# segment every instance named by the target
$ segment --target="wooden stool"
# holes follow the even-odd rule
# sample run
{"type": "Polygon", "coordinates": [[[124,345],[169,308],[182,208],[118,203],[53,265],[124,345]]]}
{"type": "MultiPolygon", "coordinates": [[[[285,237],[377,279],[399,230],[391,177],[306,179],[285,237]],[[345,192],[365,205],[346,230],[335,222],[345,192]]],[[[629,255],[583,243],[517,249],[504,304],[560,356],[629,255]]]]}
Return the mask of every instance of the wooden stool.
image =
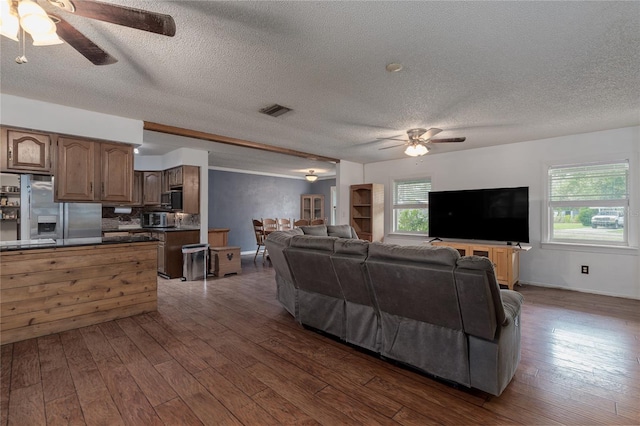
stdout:
{"type": "Polygon", "coordinates": [[[241,264],[240,247],[225,246],[223,247],[210,247],[211,263],[212,273],[217,277],[219,277],[234,273],[238,274],[241,273],[241,264]]]}

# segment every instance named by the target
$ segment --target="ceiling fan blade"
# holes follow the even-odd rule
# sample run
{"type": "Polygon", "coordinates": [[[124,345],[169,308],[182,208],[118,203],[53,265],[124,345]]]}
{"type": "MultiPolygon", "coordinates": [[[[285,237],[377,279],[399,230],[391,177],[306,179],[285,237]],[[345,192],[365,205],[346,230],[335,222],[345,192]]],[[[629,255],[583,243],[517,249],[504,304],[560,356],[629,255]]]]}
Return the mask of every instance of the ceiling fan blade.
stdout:
{"type": "Polygon", "coordinates": [[[56,31],[59,37],[62,39],[84,56],[95,65],[109,65],[117,62],[117,59],[113,57],[81,33],[66,21],[55,15],[50,15],[56,23],[56,31]]]}
{"type": "Polygon", "coordinates": [[[450,138],[436,139],[432,139],[428,142],[437,143],[443,143],[460,142],[464,142],[466,139],[466,137],[460,137],[458,138],[450,138]]]}
{"type": "MultiPolygon", "coordinates": [[[[172,37],[175,35],[176,29],[175,22],[171,16],[154,12],[90,0],[79,0],[72,3],[75,8],[74,13],[80,16],[99,20],[132,28],[172,37]]],[[[57,0],[49,0],[53,5],[58,5],[57,0]]]]}
{"type": "Polygon", "coordinates": [[[429,128],[421,137],[421,139],[426,140],[424,141],[429,140],[433,137],[444,130],[437,128],[429,128]]]}
{"type": "Polygon", "coordinates": [[[382,150],[394,148],[406,145],[406,143],[402,143],[404,144],[400,144],[384,147],[378,149],[381,150],[382,150]]]}
{"type": "Polygon", "coordinates": [[[407,141],[406,137],[402,138],[398,137],[395,137],[391,138],[375,138],[378,140],[389,140],[402,141],[406,142],[407,141]]]}

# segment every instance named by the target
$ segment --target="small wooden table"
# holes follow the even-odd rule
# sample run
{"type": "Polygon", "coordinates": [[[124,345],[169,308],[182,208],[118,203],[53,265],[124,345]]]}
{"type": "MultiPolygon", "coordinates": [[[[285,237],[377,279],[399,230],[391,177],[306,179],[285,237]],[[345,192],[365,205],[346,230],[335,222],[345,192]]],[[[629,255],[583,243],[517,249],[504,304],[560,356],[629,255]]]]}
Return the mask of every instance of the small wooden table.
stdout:
{"type": "Polygon", "coordinates": [[[228,232],[231,230],[227,228],[208,228],[208,242],[211,247],[223,247],[227,246],[228,242],[228,232]]]}
{"type": "Polygon", "coordinates": [[[240,247],[227,246],[223,247],[210,247],[211,271],[215,276],[219,277],[234,273],[239,274],[241,273],[241,264],[240,247]]]}

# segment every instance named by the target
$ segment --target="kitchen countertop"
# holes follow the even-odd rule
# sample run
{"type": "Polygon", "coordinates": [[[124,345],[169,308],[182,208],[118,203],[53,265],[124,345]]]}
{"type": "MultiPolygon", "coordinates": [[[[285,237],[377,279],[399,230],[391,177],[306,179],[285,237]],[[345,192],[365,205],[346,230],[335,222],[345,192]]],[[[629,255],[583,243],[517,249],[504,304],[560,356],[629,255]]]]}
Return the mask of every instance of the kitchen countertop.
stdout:
{"type": "Polygon", "coordinates": [[[106,228],[102,229],[102,232],[127,232],[131,233],[148,232],[168,232],[187,231],[200,230],[200,226],[180,226],[182,227],[161,228],[155,227],[157,228],[106,228]]]}
{"type": "Polygon", "coordinates": [[[63,239],[55,240],[51,239],[41,240],[31,240],[5,241],[0,244],[0,251],[10,251],[53,248],[59,248],[89,245],[100,245],[130,243],[153,242],[158,240],[147,236],[123,236],[121,237],[106,237],[63,239]]]}

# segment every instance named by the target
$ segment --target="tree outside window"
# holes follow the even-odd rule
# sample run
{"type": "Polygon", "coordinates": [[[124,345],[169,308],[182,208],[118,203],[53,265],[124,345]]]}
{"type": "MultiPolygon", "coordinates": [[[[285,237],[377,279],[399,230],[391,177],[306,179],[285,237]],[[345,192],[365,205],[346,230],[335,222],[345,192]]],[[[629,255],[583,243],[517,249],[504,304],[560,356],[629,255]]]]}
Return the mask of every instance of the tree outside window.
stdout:
{"type": "Polygon", "coordinates": [[[423,234],[428,234],[428,194],[431,189],[431,183],[430,178],[420,178],[422,179],[400,180],[394,181],[393,212],[393,231],[397,232],[423,234]]]}
{"type": "Polygon", "coordinates": [[[549,167],[548,174],[549,241],[609,245],[627,245],[626,211],[629,204],[629,160],[623,160],[615,162],[582,164],[549,167]]]}

